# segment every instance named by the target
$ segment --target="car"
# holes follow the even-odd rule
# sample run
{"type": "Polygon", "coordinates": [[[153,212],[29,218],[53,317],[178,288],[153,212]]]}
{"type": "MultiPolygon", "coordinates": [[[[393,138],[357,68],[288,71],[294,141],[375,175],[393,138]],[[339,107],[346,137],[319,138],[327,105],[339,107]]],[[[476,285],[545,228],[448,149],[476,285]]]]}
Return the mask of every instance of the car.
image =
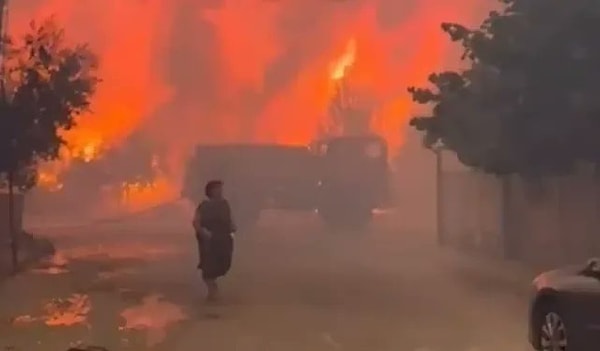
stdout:
{"type": "Polygon", "coordinates": [[[542,273],[534,279],[532,286],[532,292],[529,315],[529,341],[535,350],[544,351],[600,351],[600,259],[592,259],[586,264],[574,265],[542,273]]]}

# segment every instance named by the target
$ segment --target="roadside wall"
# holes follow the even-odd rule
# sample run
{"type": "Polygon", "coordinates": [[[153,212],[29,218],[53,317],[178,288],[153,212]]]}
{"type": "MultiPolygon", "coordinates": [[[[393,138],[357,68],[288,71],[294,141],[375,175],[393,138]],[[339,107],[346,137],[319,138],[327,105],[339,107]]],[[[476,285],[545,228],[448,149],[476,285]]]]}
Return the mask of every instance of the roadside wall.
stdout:
{"type": "Polygon", "coordinates": [[[484,255],[523,261],[538,265],[547,266],[580,261],[600,254],[600,182],[592,167],[581,167],[572,175],[561,177],[551,177],[534,181],[516,177],[498,177],[469,170],[457,163],[454,155],[444,152],[441,172],[440,207],[440,229],[446,243],[461,250],[476,252],[484,255]]]}

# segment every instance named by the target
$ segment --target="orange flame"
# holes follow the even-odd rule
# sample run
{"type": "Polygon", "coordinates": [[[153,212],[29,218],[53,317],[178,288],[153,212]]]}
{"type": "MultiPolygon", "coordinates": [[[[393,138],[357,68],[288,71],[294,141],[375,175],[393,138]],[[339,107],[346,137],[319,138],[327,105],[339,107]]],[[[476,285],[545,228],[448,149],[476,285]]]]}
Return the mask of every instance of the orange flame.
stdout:
{"type": "Polygon", "coordinates": [[[142,131],[159,148],[166,152],[167,165],[154,185],[124,184],[122,196],[134,208],[175,195],[185,159],[197,142],[259,141],[292,144],[306,144],[312,141],[326,117],[332,82],[341,78],[352,67],[352,84],[366,94],[373,107],[372,129],[386,138],[393,152],[402,146],[408,118],[415,112],[406,90],[407,86],[424,84],[429,73],[457,64],[457,52],[439,28],[440,22],[451,21],[472,24],[490,8],[485,0],[460,0],[453,2],[437,0],[408,1],[392,0],[365,0],[361,2],[224,0],[210,6],[204,1],[182,0],[113,1],[101,0],[46,0],[11,3],[11,30],[18,34],[30,19],[55,13],[60,24],[65,26],[69,40],[88,42],[99,55],[102,82],[93,103],[93,111],[80,119],[78,127],[64,134],[70,146],[60,165],[54,165],[40,179],[42,184],[60,184],[51,175],[69,170],[68,159],[74,157],[90,161],[101,156],[103,150],[118,147],[135,132],[142,131]]]}
{"type": "Polygon", "coordinates": [[[343,79],[346,74],[346,70],[355,64],[357,47],[356,46],[356,40],[351,38],[346,47],[346,51],[344,53],[332,66],[330,74],[330,79],[335,81],[343,79]]]}

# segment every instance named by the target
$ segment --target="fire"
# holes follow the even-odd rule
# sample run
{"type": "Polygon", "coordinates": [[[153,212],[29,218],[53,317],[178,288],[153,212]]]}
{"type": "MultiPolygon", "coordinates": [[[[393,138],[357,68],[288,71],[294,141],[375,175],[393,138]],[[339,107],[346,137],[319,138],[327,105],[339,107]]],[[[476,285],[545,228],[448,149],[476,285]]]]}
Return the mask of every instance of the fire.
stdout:
{"type": "Polygon", "coordinates": [[[114,186],[120,189],[116,196],[128,209],[137,209],[176,198],[186,158],[197,143],[251,141],[291,144],[308,144],[313,140],[327,117],[333,84],[346,79],[371,108],[371,129],[386,138],[393,153],[402,147],[407,121],[415,111],[405,88],[412,85],[423,85],[429,73],[457,65],[459,54],[439,28],[441,22],[448,21],[475,24],[490,8],[486,0],[460,0],[453,2],[438,0],[407,1],[397,0],[367,0],[347,2],[315,1],[292,1],[224,0],[217,3],[189,0],[107,1],[103,0],[44,0],[11,2],[11,32],[20,33],[31,18],[38,18],[55,13],[70,40],[88,43],[99,56],[100,75],[103,79],[89,115],[82,117],[77,127],[63,134],[70,147],[58,164],[44,165],[40,172],[40,185],[61,189],[61,177],[70,170],[74,159],[92,163],[105,157],[107,150],[121,149],[134,134],[143,133],[163,156],[161,171],[152,182],[132,180],[114,186]]]}
{"type": "Polygon", "coordinates": [[[169,200],[173,201],[177,199],[177,190],[173,183],[164,173],[161,167],[161,163],[159,157],[154,155],[151,160],[151,167],[155,176],[151,181],[141,181],[125,182],[121,184],[121,202],[128,209],[132,211],[137,211],[147,209],[150,207],[160,205],[169,200]]]}
{"type": "Polygon", "coordinates": [[[333,64],[330,75],[330,79],[336,81],[343,79],[346,74],[346,70],[350,68],[355,62],[356,58],[356,41],[353,37],[347,44],[345,53],[333,64]]]}
{"type": "Polygon", "coordinates": [[[121,1],[92,1],[85,4],[77,0],[46,0],[33,2],[9,2],[10,33],[17,36],[25,30],[30,19],[41,19],[54,15],[59,25],[65,26],[68,41],[88,43],[99,56],[100,76],[103,80],[95,97],[89,114],[78,119],[77,127],[62,134],[67,144],[60,153],[62,157],[59,161],[41,165],[38,175],[40,186],[56,191],[64,188],[61,179],[70,168],[75,159],[90,163],[100,158],[105,150],[118,147],[134,132],[140,129],[149,117],[170,99],[172,88],[162,79],[159,67],[162,61],[162,53],[169,53],[164,46],[171,18],[168,2],[153,0],[141,2],[121,1]]]}
{"type": "Polygon", "coordinates": [[[121,203],[129,210],[135,212],[147,209],[164,203],[169,200],[175,200],[177,192],[172,183],[169,179],[163,176],[156,179],[149,183],[139,182],[128,182],[121,184],[121,203]]]}
{"type": "Polygon", "coordinates": [[[123,310],[120,315],[125,323],[120,329],[124,331],[133,330],[139,330],[146,331],[146,346],[151,347],[155,346],[166,338],[168,328],[177,323],[186,320],[188,317],[181,306],[165,300],[162,295],[153,294],[144,298],[141,304],[123,310]]]}
{"type": "Polygon", "coordinates": [[[99,153],[99,148],[100,142],[90,141],[83,145],[83,146],[80,151],[75,154],[76,157],[79,157],[85,161],[83,162],[90,162],[98,157],[99,153]]]}
{"type": "Polygon", "coordinates": [[[66,298],[52,299],[43,306],[43,313],[38,316],[25,315],[16,317],[12,320],[13,324],[19,325],[32,323],[41,322],[50,327],[68,327],[81,324],[86,324],[88,315],[92,309],[92,305],[89,296],[84,294],[74,294],[66,298]]]}
{"type": "Polygon", "coordinates": [[[59,174],[42,170],[38,170],[38,185],[51,191],[58,191],[62,189],[64,185],[59,181],[59,174]]]}

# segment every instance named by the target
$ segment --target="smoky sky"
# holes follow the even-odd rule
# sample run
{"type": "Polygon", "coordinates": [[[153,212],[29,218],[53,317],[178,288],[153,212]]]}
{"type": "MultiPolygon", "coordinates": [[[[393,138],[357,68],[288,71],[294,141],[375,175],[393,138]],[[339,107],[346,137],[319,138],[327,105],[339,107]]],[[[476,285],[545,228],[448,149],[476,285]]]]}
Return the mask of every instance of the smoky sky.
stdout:
{"type": "MultiPolygon", "coordinates": [[[[176,6],[170,40],[170,48],[165,67],[167,80],[176,88],[176,95],[167,111],[174,111],[184,106],[194,106],[199,112],[192,120],[198,119],[203,128],[210,128],[223,113],[237,114],[239,123],[245,124],[245,128],[240,129],[252,133],[254,122],[265,106],[275,95],[291,84],[302,71],[303,66],[323,53],[332,43],[334,32],[367,4],[375,4],[379,30],[392,30],[408,17],[417,5],[417,1],[381,0],[350,0],[340,1],[304,0],[276,1],[275,5],[281,7],[278,15],[274,18],[276,31],[273,33],[280,49],[278,55],[266,65],[263,73],[261,89],[246,88],[226,100],[219,93],[224,83],[221,76],[227,68],[220,65],[218,42],[213,24],[197,14],[204,9],[218,10],[225,5],[225,0],[198,1],[192,0],[173,1],[176,6]]],[[[257,12],[264,10],[264,6],[273,6],[264,1],[256,1],[257,12]]],[[[247,20],[252,21],[251,14],[247,20]]]]}

